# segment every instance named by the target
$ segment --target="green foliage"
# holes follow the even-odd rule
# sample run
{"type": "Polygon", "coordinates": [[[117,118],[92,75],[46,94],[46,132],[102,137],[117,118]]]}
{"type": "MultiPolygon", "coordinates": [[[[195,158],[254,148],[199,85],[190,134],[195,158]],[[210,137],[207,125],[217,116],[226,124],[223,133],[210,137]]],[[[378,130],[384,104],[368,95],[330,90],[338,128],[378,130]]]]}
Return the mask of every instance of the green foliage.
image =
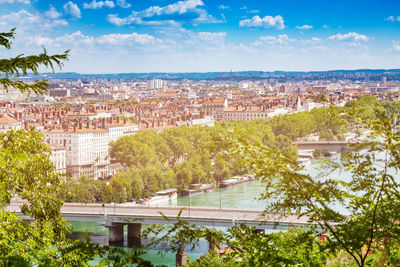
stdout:
{"type": "Polygon", "coordinates": [[[316,158],[321,158],[326,156],[328,152],[327,150],[314,150],[313,153],[313,157],[316,158]]]}
{"type": "MultiPolygon", "coordinates": [[[[89,262],[97,255],[103,255],[110,265],[117,264],[116,259],[111,256],[109,248],[103,248],[88,242],[67,240],[67,234],[71,233],[71,228],[61,216],[60,210],[63,204],[63,198],[71,197],[65,190],[67,184],[64,177],[58,174],[50,158],[51,149],[44,143],[43,136],[32,128],[27,131],[21,130],[13,130],[0,134],[0,266],[90,266],[89,262]],[[22,216],[3,209],[11,204],[11,200],[13,205],[20,205],[22,216]],[[15,202],[15,197],[20,202],[15,202]]],[[[29,84],[16,79],[19,77],[27,75],[29,71],[36,75],[40,66],[50,67],[61,66],[63,61],[68,58],[68,51],[58,55],[49,55],[45,49],[42,54],[35,56],[26,56],[21,55],[10,59],[0,59],[0,73],[6,78],[0,78],[0,83],[5,91],[11,87],[23,92],[40,94],[46,91],[48,85],[46,81],[36,81],[29,84]]],[[[9,49],[15,34],[15,28],[9,32],[0,34],[0,45],[9,49]]],[[[143,262],[137,254],[130,262],[139,264],[143,262]]],[[[93,189],[89,187],[77,192],[80,197],[85,197],[84,192],[93,189]]],[[[141,266],[152,266],[150,264],[141,266]]],[[[85,199],[89,202],[93,200],[85,199]]]]}
{"type": "Polygon", "coordinates": [[[299,172],[299,168],[286,156],[282,154],[273,156],[267,148],[243,148],[250,156],[249,163],[256,167],[255,171],[266,182],[266,189],[262,198],[269,200],[266,209],[286,213],[295,212],[302,216],[308,216],[310,222],[315,223],[330,233],[329,244],[334,250],[344,250],[353,258],[355,265],[364,266],[370,260],[368,256],[373,250],[373,246],[388,238],[394,242],[399,242],[399,225],[394,223],[400,215],[399,183],[392,174],[400,169],[399,147],[400,143],[400,133],[394,130],[394,118],[378,107],[368,121],[365,117],[359,122],[363,127],[372,131],[372,140],[356,145],[344,158],[343,165],[332,162],[328,162],[321,175],[315,177],[299,172]],[[330,171],[343,168],[352,173],[351,179],[342,179],[340,175],[334,177],[329,177],[330,171]],[[351,217],[345,216],[338,212],[338,205],[351,217]]]}
{"type": "Polygon", "coordinates": [[[297,228],[270,234],[262,234],[255,232],[255,228],[251,228],[244,225],[238,227],[234,227],[229,230],[229,237],[226,241],[227,246],[232,250],[221,257],[230,262],[234,262],[236,266],[260,266],[264,265],[271,266],[325,266],[328,256],[325,251],[325,247],[319,245],[316,232],[310,231],[305,231],[297,228]]]}
{"type": "MultiPolygon", "coordinates": [[[[68,59],[69,50],[61,54],[49,55],[45,49],[42,53],[38,55],[25,56],[21,54],[13,58],[7,59],[0,59],[0,73],[5,75],[5,77],[0,79],[0,84],[6,92],[10,88],[15,88],[24,93],[25,92],[29,93],[33,92],[37,94],[42,94],[47,91],[48,83],[45,81],[36,81],[32,83],[28,83],[15,79],[19,77],[25,76],[30,72],[37,76],[39,66],[44,66],[53,70],[55,66],[61,67],[63,63],[62,62],[68,59]]],[[[15,35],[15,27],[7,33],[0,33],[0,46],[4,46],[7,50],[11,48],[11,39],[14,39],[15,35]]]]}
{"type": "Polygon", "coordinates": [[[79,201],[79,195],[86,195],[82,199],[89,202],[111,202],[115,201],[120,202],[132,197],[137,199],[151,196],[157,191],[173,187],[181,190],[186,188],[193,183],[218,183],[235,175],[242,175],[248,173],[252,168],[243,164],[241,155],[227,153],[234,145],[236,141],[249,145],[259,146],[264,145],[269,148],[289,154],[293,159],[297,159],[297,149],[291,142],[297,138],[312,133],[319,133],[322,139],[341,139],[349,127],[349,121],[341,118],[338,114],[343,109],[332,107],[306,112],[275,117],[268,120],[256,120],[248,122],[238,121],[223,122],[217,123],[214,127],[186,126],[167,129],[161,132],[151,131],[140,132],[132,136],[125,136],[110,144],[110,156],[124,166],[125,170],[118,173],[117,178],[125,181],[122,187],[117,187],[115,183],[111,186],[103,182],[95,183],[85,181],[91,189],[84,186],[71,186],[76,196],[68,199],[68,201],[79,201]],[[101,198],[93,196],[100,190],[105,192],[101,198]],[[114,199],[115,189],[117,195],[123,194],[122,198],[114,199]]]}

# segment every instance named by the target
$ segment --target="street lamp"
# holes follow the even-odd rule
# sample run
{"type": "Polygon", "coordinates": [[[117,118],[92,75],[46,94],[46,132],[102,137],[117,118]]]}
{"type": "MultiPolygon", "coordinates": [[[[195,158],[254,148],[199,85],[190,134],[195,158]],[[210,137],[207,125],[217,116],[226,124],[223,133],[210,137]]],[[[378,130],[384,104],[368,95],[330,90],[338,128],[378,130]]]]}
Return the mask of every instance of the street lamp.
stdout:
{"type": "Polygon", "coordinates": [[[189,189],[189,216],[191,213],[190,209],[191,207],[191,193],[189,189]]]}
{"type": "Polygon", "coordinates": [[[220,198],[219,196],[220,204],[220,210],[222,210],[222,200],[221,191],[221,187],[219,187],[219,194],[220,198]]]}

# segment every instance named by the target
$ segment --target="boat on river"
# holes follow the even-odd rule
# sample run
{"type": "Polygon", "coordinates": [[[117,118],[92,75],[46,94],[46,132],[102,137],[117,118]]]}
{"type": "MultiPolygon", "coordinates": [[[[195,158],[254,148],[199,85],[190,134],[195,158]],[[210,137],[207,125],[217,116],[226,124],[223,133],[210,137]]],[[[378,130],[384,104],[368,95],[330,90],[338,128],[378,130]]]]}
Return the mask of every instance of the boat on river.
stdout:
{"type": "Polygon", "coordinates": [[[139,200],[139,204],[144,205],[156,205],[165,202],[177,199],[177,189],[168,189],[164,190],[156,192],[156,196],[146,199],[147,198],[139,200]]]}
{"type": "Polygon", "coordinates": [[[186,196],[199,194],[207,192],[210,192],[214,190],[214,184],[191,184],[190,186],[189,184],[189,189],[182,190],[180,193],[182,196],[186,196]]]}
{"type": "Polygon", "coordinates": [[[221,181],[218,186],[220,188],[224,188],[241,184],[248,183],[254,180],[255,179],[251,176],[249,175],[245,175],[243,176],[235,176],[225,180],[221,181]]]}

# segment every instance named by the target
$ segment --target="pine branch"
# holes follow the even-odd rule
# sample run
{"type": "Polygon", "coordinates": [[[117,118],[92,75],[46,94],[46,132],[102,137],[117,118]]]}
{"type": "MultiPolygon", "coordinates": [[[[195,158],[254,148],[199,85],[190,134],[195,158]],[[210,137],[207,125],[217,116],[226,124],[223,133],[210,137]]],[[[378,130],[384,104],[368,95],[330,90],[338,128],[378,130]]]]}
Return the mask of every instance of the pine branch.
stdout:
{"type": "Polygon", "coordinates": [[[0,33],[0,46],[3,46],[7,48],[8,49],[10,49],[11,45],[11,43],[10,39],[14,39],[15,33],[16,28],[12,28],[9,32],[4,33],[0,33]]]}
{"type": "Polygon", "coordinates": [[[7,76],[5,77],[12,76],[18,77],[27,75],[30,70],[34,75],[38,75],[38,68],[42,65],[47,68],[51,68],[54,73],[55,66],[62,67],[63,65],[62,61],[67,60],[69,55],[69,49],[62,54],[48,55],[45,48],[43,52],[37,56],[35,55],[23,57],[23,54],[19,55],[16,57],[8,59],[0,59],[0,72],[4,73],[7,76]]]}
{"type": "Polygon", "coordinates": [[[8,78],[0,78],[0,84],[7,93],[9,88],[14,88],[18,89],[21,93],[26,93],[33,92],[38,95],[42,95],[46,92],[49,85],[46,80],[36,81],[32,83],[28,83],[21,81],[15,80],[17,81],[13,81],[8,78]]]}

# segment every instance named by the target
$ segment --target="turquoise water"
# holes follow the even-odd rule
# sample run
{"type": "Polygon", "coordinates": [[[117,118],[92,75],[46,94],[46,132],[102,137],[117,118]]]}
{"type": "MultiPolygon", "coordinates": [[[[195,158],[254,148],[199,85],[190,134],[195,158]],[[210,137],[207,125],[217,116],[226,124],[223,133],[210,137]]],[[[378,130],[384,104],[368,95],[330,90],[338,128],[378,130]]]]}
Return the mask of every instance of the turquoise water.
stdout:
{"type": "MultiPolygon", "coordinates": [[[[265,200],[259,200],[255,199],[258,198],[264,190],[265,186],[259,181],[254,181],[249,183],[226,188],[216,188],[214,191],[196,195],[180,197],[176,200],[171,201],[164,204],[166,206],[196,206],[220,208],[224,209],[228,208],[243,209],[254,209],[263,210],[265,207],[265,200]]],[[[160,203],[159,206],[163,206],[160,203]]]]}
{"type": "MultiPolygon", "coordinates": [[[[221,208],[254,209],[263,209],[265,205],[265,201],[254,199],[257,197],[263,192],[264,187],[260,181],[254,181],[249,183],[221,189],[217,189],[212,192],[196,195],[190,197],[190,206],[205,206],[219,208],[221,203],[221,208]]],[[[108,229],[96,222],[72,222],[72,225],[75,232],[81,232],[88,233],[94,243],[95,242],[104,245],[108,245],[108,229]]],[[[146,253],[142,258],[149,260],[154,264],[164,264],[168,266],[175,266],[175,254],[171,252],[165,252],[162,247],[154,247],[150,249],[145,249],[146,253]]],[[[187,249],[188,256],[193,261],[208,251],[208,243],[205,241],[200,241],[200,246],[191,252],[189,246],[187,249]]],[[[180,197],[176,200],[164,204],[171,206],[189,206],[189,197],[180,197]]],[[[143,230],[147,227],[150,225],[143,225],[143,230]]],[[[146,244],[146,240],[142,240],[142,243],[146,244]]]]}
{"type": "MultiPolygon", "coordinates": [[[[101,245],[108,245],[108,229],[96,222],[71,222],[74,232],[82,232],[88,234],[93,242],[97,243],[101,245]]],[[[152,247],[149,249],[142,249],[145,253],[141,258],[151,261],[155,265],[159,265],[163,264],[169,266],[175,266],[175,254],[172,252],[166,252],[163,247],[157,246],[159,247],[152,247]]],[[[205,241],[201,241],[198,247],[194,250],[190,252],[190,246],[186,249],[188,256],[192,261],[196,259],[208,251],[208,243],[205,241]]],[[[91,262],[93,265],[99,262],[101,260],[98,258],[91,262]]],[[[142,225],[144,231],[147,227],[151,227],[151,225],[142,225]]],[[[142,238],[142,244],[145,245],[148,241],[142,238]]],[[[126,241],[125,242],[124,246],[127,251],[129,248],[126,241]]],[[[125,234],[127,234],[125,228],[125,234]]],[[[125,239],[127,241],[126,235],[125,239]]]]}
{"type": "MultiPolygon", "coordinates": [[[[258,199],[266,187],[259,181],[253,181],[249,183],[221,189],[217,188],[214,191],[191,196],[180,197],[176,200],[158,205],[161,206],[181,206],[192,207],[196,206],[221,208],[224,209],[228,208],[243,209],[254,209],[263,210],[266,205],[267,201],[258,199]]],[[[108,245],[108,229],[101,225],[95,222],[72,222],[74,231],[88,233],[93,241],[100,244],[108,245]]],[[[168,266],[175,266],[175,254],[171,252],[167,252],[161,247],[153,247],[146,249],[146,253],[142,258],[149,260],[154,264],[164,264],[168,266]]],[[[205,241],[201,241],[200,246],[191,252],[189,246],[186,251],[191,260],[196,259],[208,251],[208,243],[205,241]]],[[[319,172],[316,168],[320,164],[314,163],[307,167],[304,171],[314,176],[319,172]]],[[[349,176],[348,174],[337,171],[330,174],[331,178],[338,177],[349,176]]],[[[146,244],[147,240],[142,240],[142,244],[146,244]]],[[[143,225],[144,229],[151,225],[143,225]]]]}

